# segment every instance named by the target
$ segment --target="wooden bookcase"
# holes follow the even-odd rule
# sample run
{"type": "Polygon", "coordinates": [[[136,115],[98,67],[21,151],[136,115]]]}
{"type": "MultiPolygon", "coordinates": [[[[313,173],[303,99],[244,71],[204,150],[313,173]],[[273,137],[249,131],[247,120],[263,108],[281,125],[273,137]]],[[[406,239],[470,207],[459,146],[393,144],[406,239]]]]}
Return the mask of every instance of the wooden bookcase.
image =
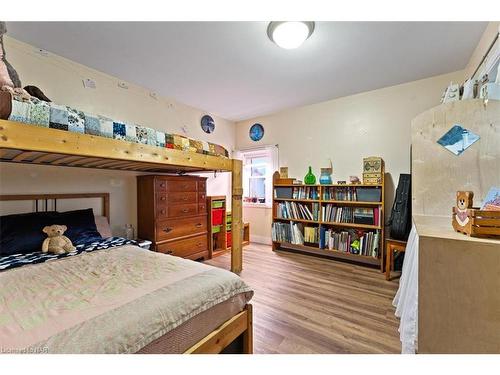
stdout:
{"type": "Polygon", "coordinates": [[[342,259],[365,264],[378,266],[383,272],[384,222],[384,193],[385,195],[384,177],[381,184],[340,184],[316,185],[294,184],[289,180],[284,183],[278,179],[275,179],[273,185],[273,223],[278,222],[288,223],[293,222],[299,222],[320,228],[344,230],[348,229],[371,230],[378,230],[380,234],[378,246],[378,257],[366,255],[361,255],[339,250],[322,249],[319,244],[309,244],[299,245],[286,242],[278,242],[273,240],[272,246],[273,250],[294,250],[304,253],[336,259],[342,259]],[[332,222],[322,220],[322,207],[330,204],[337,207],[359,207],[361,208],[378,207],[380,214],[379,225],[362,224],[354,223],[332,222]],[[324,199],[324,194],[327,189],[332,188],[347,188],[345,187],[366,188],[379,188],[381,197],[380,201],[375,202],[369,201],[347,200],[324,199]],[[278,204],[285,201],[300,203],[315,203],[319,204],[319,209],[318,220],[295,219],[278,217],[278,204]],[[312,188],[317,190],[317,199],[300,199],[276,198],[276,187],[289,187],[294,188],[307,187],[312,188]]]}
{"type": "MultiPolygon", "coordinates": [[[[227,235],[232,232],[231,218],[231,211],[227,211],[227,205],[226,196],[208,196],[207,199],[208,221],[209,243],[209,258],[216,257],[225,253],[226,252],[231,250],[231,246],[228,246],[227,235]],[[222,224],[216,226],[214,223],[214,206],[220,206],[215,209],[223,209],[222,224]]],[[[242,246],[245,246],[249,244],[249,223],[243,223],[243,229],[242,246]]]]}

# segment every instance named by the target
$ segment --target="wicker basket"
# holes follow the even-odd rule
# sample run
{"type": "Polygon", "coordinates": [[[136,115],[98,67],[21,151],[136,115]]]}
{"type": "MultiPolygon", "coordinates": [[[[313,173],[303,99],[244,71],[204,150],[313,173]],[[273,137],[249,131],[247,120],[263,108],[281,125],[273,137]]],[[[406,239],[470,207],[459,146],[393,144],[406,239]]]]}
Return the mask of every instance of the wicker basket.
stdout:
{"type": "Polygon", "coordinates": [[[481,237],[500,238],[500,211],[491,211],[481,210],[477,208],[467,209],[467,223],[462,226],[456,216],[458,211],[456,207],[453,207],[453,211],[452,224],[455,231],[460,232],[473,237],[481,237]]]}

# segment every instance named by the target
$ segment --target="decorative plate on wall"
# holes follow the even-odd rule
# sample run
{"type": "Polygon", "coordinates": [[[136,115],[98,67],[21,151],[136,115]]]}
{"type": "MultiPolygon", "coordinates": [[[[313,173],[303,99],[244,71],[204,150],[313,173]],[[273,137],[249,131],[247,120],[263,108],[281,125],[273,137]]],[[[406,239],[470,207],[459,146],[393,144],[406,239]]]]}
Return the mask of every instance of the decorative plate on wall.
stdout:
{"type": "Polygon", "coordinates": [[[262,125],[258,123],[252,125],[249,131],[249,135],[252,140],[255,141],[259,141],[263,138],[264,134],[264,129],[262,125]]]}
{"type": "Polygon", "coordinates": [[[201,120],[201,128],[202,128],[204,132],[209,134],[213,132],[215,128],[215,123],[212,117],[208,115],[204,115],[201,120]]]}

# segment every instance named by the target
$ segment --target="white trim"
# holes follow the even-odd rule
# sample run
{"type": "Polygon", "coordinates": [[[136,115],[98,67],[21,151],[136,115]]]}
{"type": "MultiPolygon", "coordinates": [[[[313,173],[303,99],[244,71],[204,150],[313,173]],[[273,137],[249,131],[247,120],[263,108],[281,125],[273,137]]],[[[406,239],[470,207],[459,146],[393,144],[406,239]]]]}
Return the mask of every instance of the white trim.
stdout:
{"type": "Polygon", "coordinates": [[[270,237],[255,235],[250,234],[250,242],[253,243],[257,243],[261,244],[270,245],[272,244],[272,240],[271,237],[270,237]]]}
{"type": "Polygon", "coordinates": [[[243,202],[243,207],[252,208],[264,208],[268,209],[272,208],[272,202],[266,203],[259,203],[247,202],[243,202]]]}

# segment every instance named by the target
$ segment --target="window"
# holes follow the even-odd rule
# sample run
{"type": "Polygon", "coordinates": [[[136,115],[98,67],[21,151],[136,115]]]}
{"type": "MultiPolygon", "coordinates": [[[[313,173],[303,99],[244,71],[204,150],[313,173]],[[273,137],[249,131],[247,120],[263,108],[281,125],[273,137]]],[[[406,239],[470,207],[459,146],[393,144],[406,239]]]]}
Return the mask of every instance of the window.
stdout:
{"type": "Polygon", "coordinates": [[[272,176],[277,167],[277,150],[275,146],[249,151],[242,151],[238,153],[243,162],[243,200],[244,206],[267,207],[271,207],[272,201],[272,176]]]}

